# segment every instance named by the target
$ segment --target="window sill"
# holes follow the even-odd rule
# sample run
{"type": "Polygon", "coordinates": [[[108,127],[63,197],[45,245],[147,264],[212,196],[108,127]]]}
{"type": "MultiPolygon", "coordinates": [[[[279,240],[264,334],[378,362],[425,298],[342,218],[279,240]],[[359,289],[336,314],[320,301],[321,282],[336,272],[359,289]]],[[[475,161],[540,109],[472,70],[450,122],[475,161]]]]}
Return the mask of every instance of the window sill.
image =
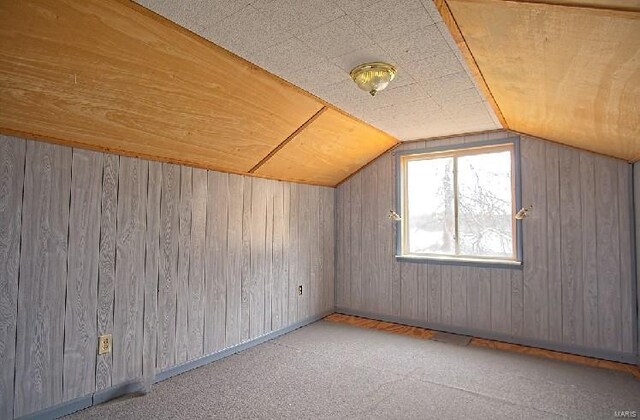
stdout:
{"type": "Polygon", "coordinates": [[[447,257],[427,256],[403,255],[396,255],[395,257],[397,261],[401,262],[424,263],[461,266],[470,266],[490,268],[501,268],[522,269],[522,262],[518,261],[495,259],[454,258],[447,257]]]}

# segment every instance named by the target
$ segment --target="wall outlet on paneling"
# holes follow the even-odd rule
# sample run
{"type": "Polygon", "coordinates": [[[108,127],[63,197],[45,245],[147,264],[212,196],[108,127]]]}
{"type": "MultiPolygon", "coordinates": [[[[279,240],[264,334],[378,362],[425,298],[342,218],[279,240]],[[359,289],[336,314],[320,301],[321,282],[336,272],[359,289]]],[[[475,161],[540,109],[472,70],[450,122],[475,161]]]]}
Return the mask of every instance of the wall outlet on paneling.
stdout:
{"type": "Polygon", "coordinates": [[[103,354],[110,353],[112,348],[112,336],[111,334],[107,334],[99,337],[98,350],[98,354],[103,354]]]}
{"type": "Polygon", "coordinates": [[[303,295],[303,287],[304,286],[300,285],[298,287],[298,295],[301,295],[299,296],[303,295]]]}

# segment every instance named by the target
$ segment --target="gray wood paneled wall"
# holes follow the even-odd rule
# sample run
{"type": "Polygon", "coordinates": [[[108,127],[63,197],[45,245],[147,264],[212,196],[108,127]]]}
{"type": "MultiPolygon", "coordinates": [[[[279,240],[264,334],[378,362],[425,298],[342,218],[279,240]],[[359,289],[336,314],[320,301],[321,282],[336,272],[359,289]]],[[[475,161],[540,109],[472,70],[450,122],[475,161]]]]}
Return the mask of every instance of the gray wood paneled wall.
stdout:
{"type": "MultiPolygon", "coordinates": [[[[337,246],[336,303],[339,310],[413,321],[440,329],[515,340],[558,348],[570,348],[582,353],[633,356],[636,349],[633,256],[631,219],[632,215],[632,166],[626,162],[524,136],[521,140],[522,205],[533,204],[534,209],[523,223],[523,241],[524,263],[521,269],[490,268],[395,261],[395,229],[387,216],[390,209],[396,209],[396,157],[394,151],[385,154],[344,183],[337,189],[337,246]]],[[[404,144],[395,150],[421,149],[509,137],[514,134],[500,132],[487,134],[404,144]]]]}
{"type": "MultiPolygon", "coordinates": [[[[640,162],[636,162],[633,167],[634,179],[634,197],[635,203],[634,207],[635,213],[635,229],[636,235],[635,239],[636,255],[636,292],[638,297],[637,302],[640,302],[640,247],[638,246],[640,243],[640,162]]],[[[640,306],[637,310],[638,319],[637,324],[638,328],[637,333],[638,344],[637,349],[638,351],[637,364],[640,365],[640,306]]]]}
{"type": "Polygon", "coordinates": [[[334,308],[334,189],[251,178],[76,149],[10,137],[0,137],[0,418],[18,417],[131,380],[151,381],[156,372],[282,328],[334,308]],[[97,336],[113,333],[113,352],[97,356],[97,336]],[[303,296],[297,294],[297,285],[303,285],[303,296]]]}

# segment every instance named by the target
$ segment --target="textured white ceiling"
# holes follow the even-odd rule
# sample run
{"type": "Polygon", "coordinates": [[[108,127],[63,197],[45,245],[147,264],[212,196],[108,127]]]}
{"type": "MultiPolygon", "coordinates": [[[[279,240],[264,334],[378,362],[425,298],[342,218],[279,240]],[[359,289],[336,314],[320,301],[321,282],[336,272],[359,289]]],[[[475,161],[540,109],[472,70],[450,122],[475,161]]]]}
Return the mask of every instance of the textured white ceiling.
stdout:
{"type": "Polygon", "coordinates": [[[142,5],[238,55],[308,91],[361,119],[403,140],[409,140],[500,128],[500,124],[478,89],[456,45],[431,0],[254,0],[181,0],[136,0],[142,5]],[[359,89],[349,78],[349,71],[358,64],[371,61],[384,61],[397,65],[398,75],[389,87],[374,97],[359,89]]]}

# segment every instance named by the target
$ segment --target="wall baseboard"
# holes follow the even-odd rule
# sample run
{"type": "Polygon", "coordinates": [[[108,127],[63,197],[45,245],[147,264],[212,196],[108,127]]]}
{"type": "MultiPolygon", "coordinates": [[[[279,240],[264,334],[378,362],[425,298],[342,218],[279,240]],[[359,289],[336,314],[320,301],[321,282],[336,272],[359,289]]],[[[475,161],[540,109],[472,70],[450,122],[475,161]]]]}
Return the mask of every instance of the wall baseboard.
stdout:
{"type": "Polygon", "coordinates": [[[174,376],[202,366],[255,346],[302,327],[317,321],[335,312],[332,310],[303,320],[284,328],[274,331],[268,333],[248,341],[190,361],[163,371],[156,374],[154,383],[162,381],[174,376]]]}
{"type": "Polygon", "coordinates": [[[423,321],[404,318],[390,315],[385,315],[369,312],[349,309],[340,307],[336,307],[335,312],[339,313],[412,326],[456,334],[464,335],[533,347],[596,358],[631,364],[638,364],[638,356],[632,353],[617,352],[556,343],[543,340],[512,336],[512,335],[468,328],[427,322],[423,321]]]}
{"type": "MultiPolygon", "coordinates": [[[[19,420],[42,420],[55,419],[108,401],[121,396],[134,393],[146,394],[148,391],[142,379],[130,381],[81,397],[59,404],[19,418],[19,420]]],[[[308,318],[281,329],[262,335],[251,340],[193,360],[156,374],[154,383],[159,382],[188,371],[221,359],[258,345],[315,322],[334,312],[332,310],[308,318]]]]}

